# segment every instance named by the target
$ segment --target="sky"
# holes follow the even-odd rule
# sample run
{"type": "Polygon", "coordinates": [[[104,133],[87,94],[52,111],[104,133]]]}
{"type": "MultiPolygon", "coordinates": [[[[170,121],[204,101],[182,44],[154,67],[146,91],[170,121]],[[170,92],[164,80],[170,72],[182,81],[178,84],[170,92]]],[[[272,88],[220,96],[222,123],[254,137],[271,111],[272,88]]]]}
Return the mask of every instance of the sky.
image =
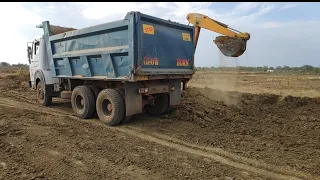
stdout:
{"type": "Polygon", "coordinates": [[[199,13],[204,14],[214,19],[224,23],[237,30],[250,33],[251,37],[247,44],[247,50],[241,57],[235,58],[224,57],[219,51],[213,41],[219,34],[203,29],[200,35],[198,44],[195,55],[195,63],[196,67],[213,66],[285,66],[301,66],[306,64],[319,67],[320,65],[320,58],[318,57],[320,36],[318,34],[320,27],[320,3],[316,2],[287,2],[283,3],[277,2],[193,2],[98,2],[91,3],[87,2],[26,2],[22,3],[14,2],[1,2],[0,11],[0,21],[2,24],[0,31],[2,42],[0,45],[2,59],[0,61],[5,61],[11,64],[20,63],[28,64],[27,53],[27,43],[43,33],[42,29],[35,28],[37,25],[46,20],[50,21],[50,24],[81,29],[89,26],[123,19],[128,11],[139,11],[142,13],[161,18],[178,22],[182,24],[188,24],[186,17],[188,13],[199,13]]]}

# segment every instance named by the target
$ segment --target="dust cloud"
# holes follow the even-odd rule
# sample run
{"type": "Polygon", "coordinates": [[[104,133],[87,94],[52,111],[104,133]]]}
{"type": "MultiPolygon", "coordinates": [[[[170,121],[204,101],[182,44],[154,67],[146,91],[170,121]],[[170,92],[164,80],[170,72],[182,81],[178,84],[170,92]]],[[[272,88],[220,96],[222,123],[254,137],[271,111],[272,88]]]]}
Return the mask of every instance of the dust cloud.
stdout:
{"type": "MultiPolygon", "coordinates": [[[[231,95],[230,91],[236,91],[236,84],[238,77],[239,72],[237,69],[236,71],[230,72],[225,72],[219,73],[219,78],[215,78],[213,83],[209,84],[208,84],[204,87],[209,88],[220,90],[215,93],[211,93],[207,96],[211,98],[211,99],[219,101],[223,101],[226,105],[237,105],[238,103],[239,96],[231,95]],[[234,74],[236,74],[232,76],[233,78],[230,77],[230,73],[234,74]]],[[[219,66],[222,67],[237,67],[238,65],[238,58],[234,57],[228,57],[224,56],[219,50],[219,66]]]]}

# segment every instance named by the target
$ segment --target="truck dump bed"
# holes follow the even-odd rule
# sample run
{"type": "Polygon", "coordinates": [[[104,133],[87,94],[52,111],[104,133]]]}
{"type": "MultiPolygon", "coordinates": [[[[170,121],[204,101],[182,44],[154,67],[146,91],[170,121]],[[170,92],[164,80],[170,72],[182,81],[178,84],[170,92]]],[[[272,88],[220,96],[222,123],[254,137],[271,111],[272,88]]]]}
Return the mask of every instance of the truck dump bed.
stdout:
{"type": "MultiPolygon", "coordinates": [[[[47,52],[53,77],[76,78],[133,81],[144,79],[150,75],[167,75],[164,77],[188,77],[193,74],[194,54],[194,46],[193,27],[176,23],[150,16],[137,12],[128,12],[125,19],[76,30],[71,28],[60,29],[62,33],[58,34],[50,32],[55,26],[50,26],[48,21],[43,22],[41,27],[44,29],[44,38],[46,45],[47,52]]],[[[59,32],[58,28],[55,32],[59,32]]]]}

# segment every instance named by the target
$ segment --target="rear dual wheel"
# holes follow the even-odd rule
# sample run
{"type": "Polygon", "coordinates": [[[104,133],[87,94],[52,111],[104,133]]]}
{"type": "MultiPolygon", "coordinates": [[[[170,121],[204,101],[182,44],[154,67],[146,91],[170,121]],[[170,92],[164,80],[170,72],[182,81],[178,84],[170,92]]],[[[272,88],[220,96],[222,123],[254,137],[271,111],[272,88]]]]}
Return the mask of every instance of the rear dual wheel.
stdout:
{"type": "Polygon", "coordinates": [[[96,101],[96,110],[100,120],[101,121],[105,124],[109,126],[113,126],[118,124],[123,120],[125,113],[125,107],[124,100],[122,96],[117,90],[113,89],[103,89],[99,94],[96,101]]]}
{"type": "Polygon", "coordinates": [[[106,89],[101,91],[97,88],[93,86],[78,86],[72,91],[71,102],[73,110],[77,117],[84,119],[90,118],[96,114],[103,123],[107,125],[112,126],[119,124],[122,121],[126,121],[129,117],[125,116],[125,111],[124,92],[118,89],[106,89]]]}
{"type": "Polygon", "coordinates": [[[159,116],[164,114],[170,110],[169,101],[169,95],[165,93],[160,94],[154,95],[154,100],[155,100],[153,105],[149,104],[145,106],[146,113],[152,116],[159,116]]]}
{"type": "MultiPolygon", "coordinates": [[[[113,126],[117,125],[121,122],[126,122],[130,120],[131,116],[126,116],[125,110],[125,105],[124,94],[123,90],[119,89],[106,89],[101,91],[98,88],[89,86],[78,86],[72,91],[71,102],[73,110],[77,117],[84,119],[90,118],[96,113],[101,121],[105,124],[109,126],[113,126]]],[[[161,115],[165,113],[169,110],[169,98],[168,94],[159,94],[154,96],[155,100],[154,105],[146,105],[145,109],[149,115],[156,116],[161,115]]],[[[41,83],[38,89],[42,88],[41,83]]]]}
{"type": "MultiPolygon", "coordinates": [[[[89,85],[89,87],[92,91],[94,96],[95,103],[96,101],[96,100],[101,90],[101,89],[95,86],[91,85],[89,85]]],[[[95,117],[97,117],[96,106],[96,104],[94,104],[94,105],[93,109],[94,107],[94,112],[92,116],[95,117]]]]}
{"type": "Polygon", "coordinates": [[[91,118],[95,110],[95,99],[93,91],[87,86],[78,86],[76,87],[75,87],[72,93],[71,100],[72,108],[77,117],[84,119],[86,119],[91,118]]]}
{"type": "MultiPolygon", "coordinates": [[[[125,105],[125,90],[124,89],[116,88],[115,89],[122,97],[125,105]]],[[[126,108],[124,114],[122,121],[120,122],[123,123],[129,122],[132,116],[131,115],[129,116],[126,115],[126,108]]]]}

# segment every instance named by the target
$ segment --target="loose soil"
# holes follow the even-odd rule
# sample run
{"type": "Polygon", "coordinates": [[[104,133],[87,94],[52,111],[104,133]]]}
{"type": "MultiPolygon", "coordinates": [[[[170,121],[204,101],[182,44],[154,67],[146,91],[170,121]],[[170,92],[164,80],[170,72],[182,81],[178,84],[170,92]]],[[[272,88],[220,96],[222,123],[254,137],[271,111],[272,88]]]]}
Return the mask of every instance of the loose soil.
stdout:
{"type": "Polygon", "coordinates": [[[27,82],[29,78],[27,71],[7,70],[0,70],[0,179],[320,179],[320,159],[320,98],[295,97],[270,94],[253,94],[234,92],[227,92],[206,88],[188,88],[182,95],[182,104],[166,115],[159,117],[151,117],[144,114],[135,115],[129,122],[116,127],[108,127],[102,124],[95,118],[88,120],[81,120],[74,116],[69,102],[54,99],[54,104],[49,107],[42,107],[35,102],[35,92],[29,89],[27,82]]]}

